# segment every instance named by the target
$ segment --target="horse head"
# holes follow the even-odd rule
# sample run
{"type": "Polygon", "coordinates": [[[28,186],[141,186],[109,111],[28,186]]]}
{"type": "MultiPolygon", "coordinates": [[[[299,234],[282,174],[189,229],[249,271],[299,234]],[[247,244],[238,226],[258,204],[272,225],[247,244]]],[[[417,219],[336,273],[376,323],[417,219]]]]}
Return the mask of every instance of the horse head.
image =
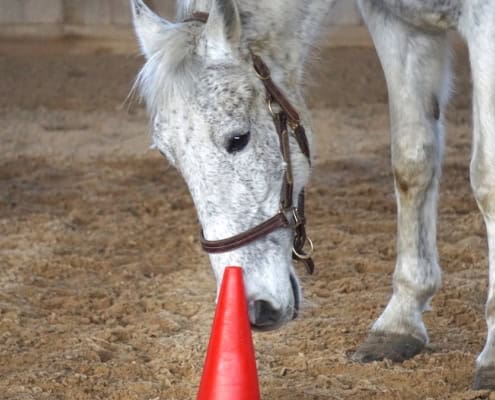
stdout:
{"type": "MultiPolygon", "coordinates": [[[[308,160],[301,151],[291,151],[289,161],[281,155],[279,135],[274,124],[271,108],[267,107],[265,86],[254,68],[250,50],[242,39],[243,34],[239,10],[234,0],[213,0],[209,9],[207,21],[187,20],[183,22],[171,23],[154,14],[141,0],[131,0],[135,30],[146,62],[138,76],[137,83],[146,102],[152,119],[153,143],[181,173],[187,184],[195,205],[204,236],[209,241],[220,240],[246,231],[279,213],[282,187],[288,161],[292,166],[292,190],[296,198],[308,180],[310,170],[308,160]]],[[[239,265],[243,268],[251,325],[261,330],[275,329],[296,316],[301,296],[299,283],[292,262],[293,231],[289,229],[276,229],[261,237],[233,250],[209,254],[219,289],[224,268],[229,265],[239,265]]],[[[290,149],[299,149],[295,138],[290,137],[290,149]]]]}

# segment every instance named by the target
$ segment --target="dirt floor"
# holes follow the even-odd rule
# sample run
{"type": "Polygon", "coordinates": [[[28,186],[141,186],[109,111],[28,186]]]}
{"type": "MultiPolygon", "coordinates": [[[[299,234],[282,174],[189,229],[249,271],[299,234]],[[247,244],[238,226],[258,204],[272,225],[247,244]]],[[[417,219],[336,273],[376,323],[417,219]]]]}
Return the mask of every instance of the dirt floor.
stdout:
{"type": "MultiPolygon", "coordinates": [[[[196,215],[181,176],[154,151],[148,150],[147,116],[141,105],[123,103],[142,60],[128,52],[114,52],[104,45],[79,46],[77,42],[21,44],[0,43],[0,385],[0,398],[12,400],[50,399],[93,400],[103,399],[180,400],[195,398],[214,310],[215,285],[207,258],[198,245],[196,215]]],[[[395,206],[389,161],[387,99],[381,70],[372,47],[338,48],[324,49],[318,68],[313,70],[309,101],[314,113],[318,152],[308,197],[309,232],[316,244],[317,275],[309,277],[300,269],[306,299],[301,317],[278,332],[254,334],[263,400],[368,399],[467,399],[490,398],[488,392],[471,392],[475,358],[483,346],[485,331],[483,310],[487,289],[487,259],[485,229],[470,190],[468,169],[470,148],[470,82],[465,49],[458,50],[456,94],[448,111],[448,136],[439,210],[439,250],[445,281],[425,318],[432,340],[426,352],[400,365],[383,361],[361,366],[350,361],[349,354],[358,346],[390,297],[395,250],[395,206]]]]}

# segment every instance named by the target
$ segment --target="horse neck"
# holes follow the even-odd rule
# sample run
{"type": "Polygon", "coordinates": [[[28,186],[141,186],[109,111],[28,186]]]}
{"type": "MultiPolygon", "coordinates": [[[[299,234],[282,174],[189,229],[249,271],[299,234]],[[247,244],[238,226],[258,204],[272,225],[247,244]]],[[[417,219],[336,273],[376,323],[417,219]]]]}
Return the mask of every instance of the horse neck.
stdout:
{"type": "Polygon", "coordinates": [[[322,17],[326,11],[328,0],[277,0],[267,1],[252,0],[240,2],[241,12],[241,17],[243,24],[243,39],[252,51],[261,56],[270,67],[275,81],[279,83],[284,87],[296,90],[300,89],[305,64],[318,32],[322,17]]]}
{"type": "MultiPolygon", "coordinates": [[[[245,0],[237,2],[241,16],[243,45],[262,57],[270,68],[274,80],[286,90],[296,94],[296,102],[302,101],[301,91],[304,66],[310,50],[313,44],[323,18],[327,13],[334,0],[273,0],[269,1],[257,0],[245,0]]],[[[178,19],[184,19],[196,11],[206,11],[210,9],[211,0],[178,0],[178,19]]]]}

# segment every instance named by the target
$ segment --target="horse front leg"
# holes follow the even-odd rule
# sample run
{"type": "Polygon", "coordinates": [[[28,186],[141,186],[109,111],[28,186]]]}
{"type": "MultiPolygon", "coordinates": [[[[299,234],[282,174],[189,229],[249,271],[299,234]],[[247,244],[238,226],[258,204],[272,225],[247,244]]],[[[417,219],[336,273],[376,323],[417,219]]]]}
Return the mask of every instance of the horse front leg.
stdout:
{"type": "Polygon", "coordinates": [[[436,243],[436,208],[444,138],[442,112],[448,96],[449,66],[449,53],[445,34],[431,34],[418,31],[402,22],[389,13],[376,2],[369,0],[360,0],[360,7],[371,34],[385,74],[389,95],[391,130],[391,152],[396,194],[398,226],[397,235],[397,258],[393,280],[393,294],[385,310],[373,325],[368,337],[353,356],[353,361],[368,362],[385,358],[398,362],[410,358],[422,350],[429,340],[421,315],[428,306],[432,297],[441,284],[441,272],[438,262],[436,243]]]}
{"type": "Polygon", "coordinates": [[[495,390],[495,50],[493,46],[495,39],[495,3],[486,1],[474,1],[465,4],[466,9],[460,25],[460,30],[467,39],[469,50],[473,84],[473,136],[472,157],[470,169],[471,183],[474,195],[484,218],[487,232],[489,255],[489,274],[488,297],[485,310],[487,329],[487,336],[485,345],[477,360],[477,369],[473,385],[475,389],[488,389],[495,390]]]}

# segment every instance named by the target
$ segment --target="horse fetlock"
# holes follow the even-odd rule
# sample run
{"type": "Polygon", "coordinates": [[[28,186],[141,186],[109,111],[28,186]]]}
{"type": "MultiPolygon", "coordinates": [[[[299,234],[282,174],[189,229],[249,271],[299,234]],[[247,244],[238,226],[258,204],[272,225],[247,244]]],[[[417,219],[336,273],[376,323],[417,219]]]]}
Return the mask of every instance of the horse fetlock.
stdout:
{"type": "Polygon", "coordinates": [[[412,259],[406,262],[402,256],[402,261],[398,263],[394,275],[393,282],[395,298],[402,303],[412,305],[413,309],[417,309],[421,312],[425,311],[430,301],[441,285],[441,269],[437,262],[433,260],[421,259],[412,259]]]}
{"type": "Polygon", "coordinates": [[[488,330],[486,342],[484,347],[482,351],[479,355],[476,362],[478,370],[483,369],[495,369],[495,324],[493,324],[493,317],[487,317],[488,330]]]}
{"type": "Polygon", "coordinates": [[[396,293],[401,293],[403,297],[407,297],[409,299],[403,300],[413,304],[421,312],[425,311],[428,307],[432,298],[440,286],[440,280],[433,279],[428,282],[415,282],[409,281],[405,282],[404,280],[394,279],[394,288],[401,287],[395,290],[396,293]]]}
{"type": "Polygon", "coordinates": [[[473,389],[478,390],[495,390],[495,330],[489,328],[488,333],[487,340],[483,350],[478,357],[476,362],[477,366],[473,384],[473,389]]]}
{"type": "Polygon", "coordinates": [[[394,334],[414,337],[426,344],[428,341],[427,331],[422,319],[422,313],[425,305],[420,303],[413,297],[409,296],[405,296],[395,293],[390,300],[387,306],[381,315],[375,322],[372,327],[371,332],[377,334],[384,332],[388,334],[394,334]]]}
{"type": "Polygon", "coordinates": [[[490,366],[482,367],[477,368],[476,371],[473,382],[473,390],[495,390],[495,364],[490,366]]]}

